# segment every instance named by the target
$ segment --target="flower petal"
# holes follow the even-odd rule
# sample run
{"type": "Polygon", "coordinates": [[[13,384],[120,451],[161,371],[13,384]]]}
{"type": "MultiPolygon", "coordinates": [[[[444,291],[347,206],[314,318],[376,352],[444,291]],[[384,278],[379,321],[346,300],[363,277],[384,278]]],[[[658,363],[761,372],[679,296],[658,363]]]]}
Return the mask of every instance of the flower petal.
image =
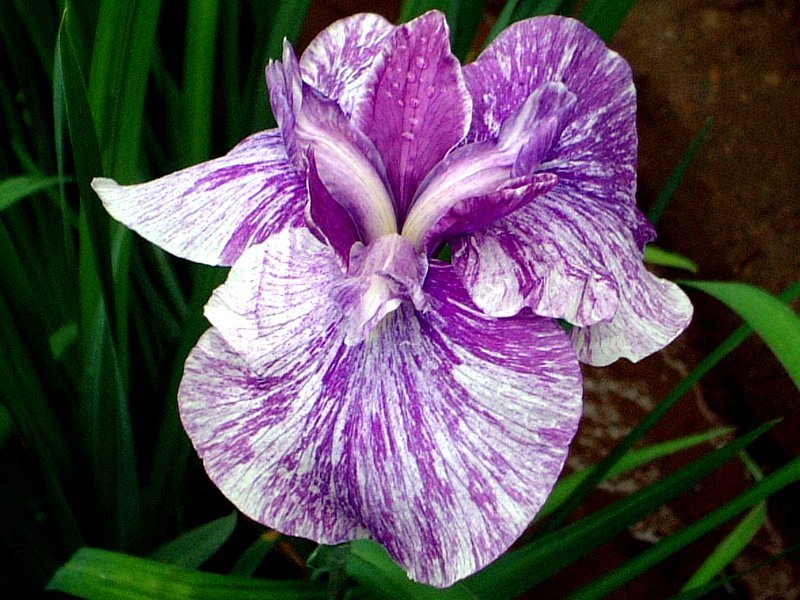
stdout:
{"type": "Polygon", "coordinates": [[[351,125],[347,117],[336,102],[327,98],[301,80],[298,63],[290,43],[284,42],[283,63],[271,62],[266,69],[273,111],[286,143],[289,156],[299,171],[306,173],[308,153],[313,151],[320,180],[337,203],[347,210],[363,239],[369,241],[385,234],[398,232],[394,208],[388,193],[385,170],[377,150],[367,137],[351,125]]]}
{"type": "Polygon", "coordinates": [[[653,277],[643,266],[643,252],[625,220],[608,209],[598,211],[598,205],[584,201],[591,189],[569,187],[560,182],[554,189],[486,230],[453,241],[453,262],[475,302],[489,314],[502,315],[514,314],[528,305],[536,314],[563,319],[577,326],[573,335],[580,360],[596,365],[607,364],[622,356],[636,361],[662,348],[686,328],[691,316],[691,306],[683,293],[673,284],[653,277]]]}
{"type": "Polygon", "coordinates": [[[463,79],[459,62],[450,50],[449,29],[443,13],[431,11],[397,29],[384,42],[385,52],[377,58],[363,98],[353,112],[353,123],[375,143],[385,163],[399,218],[401,222],[407,211],[418,185],[435,164],[439,162],[449,150],[463,139],[469,127],[471,100],[463,79]]]}
{"type": "Polygon", "coordinates": [[[361,13],[335,21],[315,37],[302,54],[299,62],[303,79],[326,96],[338,102],[345,114],[349,116],[353,110],[354,104],[361,96],[374,59],[380,53],[384,40],[396,27],[380,15],[369,13],[361,13]]]}
{"type": "Polygon", "coordinates": [[[193,261],[214,265],[231,265],[245,248],[286,227],[302,224],[307,195],[305,183],[288,160],[280,134],[276,129],[255,134],[244,140],[224,156],[141,184],[123,186],[110,179],[98,178],[93,180],[92,186],[111,215],[153,243],[176,255],[193,261]]]}
{"type": "Polygon", "coordinates": [[[283,532],[330,543],[372,536],[419,581],[446,586],[491,562],[519,536],[542,505],[562,467],[579,419],[581,390],[580,370],[566,335],[553,321],[525,314],[509,319],[490,319],[472,306],[451,267],[438,263],[431,266],[426,285],[433,306],[422,314],[407,303],[388,316],[364,343],[351,347],[344,346],[341,318],[324,293],[340,276],[331,253],[305,231],[284,231],[242,257],[235,267],[208,315],[214,325],[190,355],[179,395],[182,420],[212,479],[244,513],[283,532]],[[252,354],[245,349],[254,342],[260,349],[252,354]]]}

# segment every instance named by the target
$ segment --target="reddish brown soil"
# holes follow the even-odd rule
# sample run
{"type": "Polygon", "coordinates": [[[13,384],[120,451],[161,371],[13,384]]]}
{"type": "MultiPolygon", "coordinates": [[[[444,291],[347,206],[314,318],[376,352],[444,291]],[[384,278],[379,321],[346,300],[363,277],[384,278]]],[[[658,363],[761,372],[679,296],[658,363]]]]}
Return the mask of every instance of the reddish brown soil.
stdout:
{"type": "MultiPolygon", "coordinates": [[[[640,0],[612,44],[633,65],[639,96],[640,156],[640,205],[649,207],[709,115],[715,123],[660,225],[660,245],[686,255],[699,264],[701,278],[744,281],[778,293],[800,277],[800,5],[796,2],[744,0],[640,0]]],[[[666,439],[728,423],[744,430],[774,418],[785,419],[752,453],[767,472],[800,453],[800,394],[762,342],[753,339],[727,359],[667,417],[650,440],[666,439]]],[[[711,299],[693,293],[697,313],[690,330],[669,348],[637,365],[622,362],[608,369],[587,369],[586,407],[582,430],[574,446],[570,464],[573,469],[595,462],[702,358],[740,323],[733,313],[711,299]]],[[[732,497],[750,482],[745,470],[737,462],[689,494],[639,524],[566,575],[553,581],[536,598],[558,598],[578,584],[633,556],[732,497]]],[[[800,491],[795,487],[770,501],[770,519],[751,546],[733,565],[742,571],[800,540],[800,491]]],[[[675,559],[641,577],[612,598],[661,598],[678,590],[718,540],[718,536],[691,547],[675,559]]],[[[800,570],[796,561],[785,558],[711,595],[719,598],[800,599],[800,570]]],[[[400,3],[385,0],[315,1],[304,37],[305,42],[334,19],[360,11],[376,11],[396,20],[400,3]]],[[[692,457],[679,457],[610,482],[592,497],[588,510],[593,510],[661,477],[692,457]]]]}

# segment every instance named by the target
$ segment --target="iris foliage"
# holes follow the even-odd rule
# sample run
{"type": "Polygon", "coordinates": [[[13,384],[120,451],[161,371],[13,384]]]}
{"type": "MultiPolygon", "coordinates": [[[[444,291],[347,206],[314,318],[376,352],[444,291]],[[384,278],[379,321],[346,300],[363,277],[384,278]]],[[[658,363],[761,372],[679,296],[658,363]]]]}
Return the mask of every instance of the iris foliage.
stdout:
{"type": "MultiPolygon", "coordinates": [[[[282,538],[236,516],[206,480],[179,421],[175,399],[185,359],[207,325],[201,308],[227,271],[174,259],[107,217],[89,184],[99,174],[127,184],[142,181],[224,153],[246,135],[273,125],[261,74],[269,58],[279,58],[284,35],[296,46],[311,2],[162,2],[158,0],[89,1],[11,0],[0,3],[0,30],[7,58],[0,65],[3,135],[0,139],[0,333],[0,587],[31,594],[47,587],[87,598],[314,598],[343,597],[438,598],[504,598],[535,587],[697,483],[747,447],[774,424],[743,434],[645,489],[575,522],[567,520],[602,479],[732,433],[722,429],[634,450],[636,443],[710,370],[755,331],[767,342],[795,383],[800,385],[800,319],[784,304],[800,295],[800,282],[779,298],[735,282],[684,282],[726,304],[747,322],[695,368],[598,466],[563,478],[538,518],[542,525],[518,547],[484,570],[442,591],[411,582],[378,545],[365,540],[330,549],[282,538]]],[[[741,522],[687,583],[686,591],[709,588],[765,521],[769,496],[800,478],[800,458],[758,479],[746,492],[609,573],[597,573],[592,583],[574,592],[576,598],[600,598],[733,518],[741,522]]],[[[403,21],[436,7],[448,15],[454,51],[463,62],[472,59],[487,0],[408,0],[400,10],[403,21]]],[[[590,0],[581,4],[579,17],[605,39],[611,38],[632,5],[631,0],[590,0]]],[[[509,0],[488,36],[493,37],[515,20],[550,12],[573,14],[577,3],[570,0],[509,0]]],[[[682,268],[694,264],[664,251],[649,250],[651,261],[682,268]]],[[[674,191],[686,166],[681,165],[667,188],[674,191]]],[[[661,216],[669,194],[658,199],[661,216]]]]}

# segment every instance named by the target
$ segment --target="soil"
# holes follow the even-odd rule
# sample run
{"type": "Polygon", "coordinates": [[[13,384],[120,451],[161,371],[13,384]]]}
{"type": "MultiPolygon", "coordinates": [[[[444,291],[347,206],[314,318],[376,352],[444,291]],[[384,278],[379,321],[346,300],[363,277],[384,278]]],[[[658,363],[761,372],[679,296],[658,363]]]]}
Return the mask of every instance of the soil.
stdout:
{"type": "MultiPolygon", "coordinates": [[[[633,66],[639,101],[639,202],[644,210],[650,206],[708,117],[714,123],[659,226],[658,244],[693,259],[700,266],[700,278],[743,281],[777,294],[800,277],[800,2],[762,0],[640,0],[611,44],[633,66]]],[[[649,438],[651,442],[730,424],[742,432],[776,417],[784,420],[751,452],[766,473],[800,453],[800,394],[765,345],[754,338],[729,357],[680,403],[649,438]]],[[[622,361],[607,369],[586,369],[586,408],[582,427],[574,446],[568,467],[577,468],[596,462],[696,364],[741,323],[725,306],[699,294],[691,294],[697,311],[691,328],[667,349],[635,365],[622,361]]],[[[732,463],[697,489],[647,519],[536,594],[538,598],[558,598],[577,585],[642,552],[658,540],[702,516],[749,485],[750,477],[740,463],[732,463]]],[[[768,523],[732,567],[744,571],[800,540],[800,491],[796,486],[770,499],[768,523]]],[[[658,569],[651,570],[611,598],[660,598],[677,591],[719,540],[724,530],[692,546],[658,569]]],[[[800,599],[800,567],[795,557],[770,564],[712,594],[715,598],[800,599]]],[[[399,11],[398,1],[315,1],[303,38],[306,43],[332,20],[360,11],[379,12],[395,21],[399,11]]],[[[592,511],[662,477],[694,457],[680,456],[606,483],[582,510],[592,511]]],[[[484,27],[487,31],[502,5],[493,1],[484,27]]]]}

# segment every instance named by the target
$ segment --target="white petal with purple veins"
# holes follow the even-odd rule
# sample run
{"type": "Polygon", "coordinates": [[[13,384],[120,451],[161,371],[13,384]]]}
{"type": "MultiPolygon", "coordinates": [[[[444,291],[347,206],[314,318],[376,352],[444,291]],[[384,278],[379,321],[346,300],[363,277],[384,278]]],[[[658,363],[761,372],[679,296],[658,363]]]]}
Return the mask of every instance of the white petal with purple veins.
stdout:
{"type": "Polygon", "coordinates": [[[229,265],[249,246],[286,227],[301,225],[307,196],[305,183],[288,160],[280,133],[275,129],[250,136],[224,156],[142,184],[123,186],[109,179],[99,178],[93,180],[92,186],[111,215],[153,243],[176,255],[193,261],[214,265],[229,265]]]}
{"type": "Polygon", "coordinates": [[[562,467],[580,417],[580,370],[566,335],[553,321],[526,314],[509,319],[489,319],[472,305],[449,265],[432,264],[425,285],[433,306],[421,314],[407,302],[387,317],[362,344],[346,347],[341,329],[342,316],[319,289],[329,289],[342,276],[330,252],[305,231],[286,231],[248,252],[231,272],[230,292],[215,295],[209,317],[216,328],[207,333],[189,357],[179,396],[182,420],[213,481],[244,513],[283,532],[332,544],[368,535],[380,541],[413,578],[438,586],[448,585],[494,560],[521,534],[545,500],[562,467]],[[247,351],[255,343],[260,349],[254,354],[247,351]]]}
{"type": "Polygon", "coordinates": [[[303,53],[300,59],[300,66],[304,80],[327,97],[337,101],[347,116],[352,113],[354,105],[364,93],[364,86],[370,74],[373,62],[382,49],[385,39],[397,27],[378,14],[362,13],[336,21],[316,36],[303,53]]]}

